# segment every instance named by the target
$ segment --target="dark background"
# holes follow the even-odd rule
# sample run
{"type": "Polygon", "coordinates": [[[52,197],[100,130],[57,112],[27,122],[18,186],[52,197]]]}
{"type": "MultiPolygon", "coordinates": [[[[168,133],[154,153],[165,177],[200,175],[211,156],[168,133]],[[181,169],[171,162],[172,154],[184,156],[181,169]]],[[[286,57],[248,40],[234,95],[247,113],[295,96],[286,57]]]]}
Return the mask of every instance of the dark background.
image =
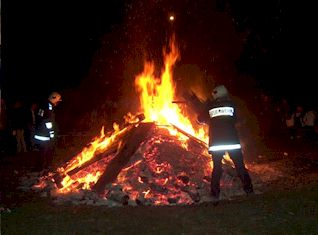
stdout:
{"type": "MultiPolygon", "coordinates": [[[[122,0],[100,1],[33,1],[3,0],[2,5],[2,47],[1,84],[2,96],[9,100],[20,98],[28,100],[38,99],[45,96],[52,90],[80,89],[82,83],[95,84],[92,70],[99,68],[96,61],[113,57],[123,45],[148,46],[148,56],[157,56],[156,51],[162,52],[160,43],[170,31],[175,31],[183,46],[184,54],[181,62],[188,64],[196,64],[208,74],[214,67],[220,67],[229,64],[235,68],[235,72],[241,76],[249,76],[256,80],[256,87],[275,97],[286,97],[291,100],[316,103],[318,97],[315,82],[317,76],[316,63],[315,17],[313,6],[304,3],[278,0],[264,0],[254,1],[250,0],[184,1],[128,1],[122,0]],[[225,48],[236,49],[240,52],[227,57],[230,60],[220,60],[218,65],[207,63],[217,54],[228,53],[225,48]],[[216,35],[233,35],[225,33],[226,29],[239,35],[241,44],[236,45],[236,37],[231,41],[223,36],[216,39],[216,35]],[[177,16],[172,30],[165,16],[172,13],[177,16]],[[133,36],[139,33],[149,36],[133,36]],[[227,23],[231,20],[231,26],[227,23]]],[[[119,86],[120,66],[112,72],[117,75],[109,76],[110,72],[101,71],[100,77],[105,76],[106,92],[112,90],[112,86],[119,86]]],[[[116,63],[116,59],[107,59],[106,67],[111,68],[110,63],[116,63]]],[[[130,55],[121,53],[123,60],[130,55]]],[[[122,60],[117,58],[118,65],[122,60]]],[[[133,49],[124,48],[129,52],[133,49]]]]}
{"type": "Polygon", "coordinates": [[[2,73],[1,82],[3,93],[10,97],[15,96],[34,96],[43,95],[53,90],[59,90],[78,86],[81,80],[88,72],[94,51],[98,48],[99,38],[103,33],[111,30],[112,24],[120,22],[121,16],[121,11],[123,6],[121,1],[20,1],[14,0],[12,1],[3,1],[2,12],[2,73]]]}

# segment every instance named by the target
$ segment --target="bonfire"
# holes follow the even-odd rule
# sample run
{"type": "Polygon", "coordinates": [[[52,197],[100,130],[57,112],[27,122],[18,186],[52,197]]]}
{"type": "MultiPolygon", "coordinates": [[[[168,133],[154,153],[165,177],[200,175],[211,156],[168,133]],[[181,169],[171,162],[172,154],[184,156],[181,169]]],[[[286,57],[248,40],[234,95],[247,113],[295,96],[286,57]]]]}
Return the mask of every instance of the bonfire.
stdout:
{"type": "MultiPolygon", "coordinates": [[[[92,140],[82,151],[56,170],[43,177],[33,187],[41,190],[46,189],[54,198],[76,198],[85,203],[90,202],[108,205],[136,205],[140,204],[145,205],[189,204],[206,201],[209,196],[212,166],[211,156],[207,152],[208,137],[207,132],[207,126],[197,124],[194,120],[190,120],[189,107],[177,104],[175,94],[176,87],[172,76],[173,68],[179,57],[179,53],[174,37],[170,41],[168,50],[163,50],[164,65],[160,78],[154,76],[155,66],[154,62],[145,62],[143,72],[135,77],[135,87],[140,99],[140,111],[135,114],[128,113],[125,117],[125,124],[121,125],[114,123],[113,130],[106,134],[103,127],[100,135],[92,140]]],[[[227,183],[223,179],[222,187],[234,188],[233,179],[227,183]]],[[[228,168],[233,169],[230,162],[225,158],[228,168]]],[[[242,193],[238,182],[235,191],[242,193]]]]}

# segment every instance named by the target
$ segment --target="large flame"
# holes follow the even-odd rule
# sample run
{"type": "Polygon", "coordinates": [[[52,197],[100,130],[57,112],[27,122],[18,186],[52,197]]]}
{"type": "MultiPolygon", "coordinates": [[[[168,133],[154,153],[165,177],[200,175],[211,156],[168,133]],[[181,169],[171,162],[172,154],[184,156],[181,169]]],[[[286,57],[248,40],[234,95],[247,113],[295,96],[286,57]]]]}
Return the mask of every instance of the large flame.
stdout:
{"type": "Polygon", "coordinates": [[[173,80],[172,71],[175,64],[179,57],[179,52],[176,46],[174,36],[170,41],[170,52],[168,53],[164,50],[164,68],[160,79],[154,76],[155,67],[153,62],[146,62],[144,66],[144,71],[136,77],[135,82],[137,90],[140,94],[141,111],[145,114],[145,121],[157,122],[160,125],[173,125],[193,136],[197,137],[197,138],[206,142],[208,141],[208,136],[206,135],[206,131],[203,127],[196,130],[193,127],[189,118],[185,114],[184,110],[173,102],[175,98],[175,86],[173,80]]]}

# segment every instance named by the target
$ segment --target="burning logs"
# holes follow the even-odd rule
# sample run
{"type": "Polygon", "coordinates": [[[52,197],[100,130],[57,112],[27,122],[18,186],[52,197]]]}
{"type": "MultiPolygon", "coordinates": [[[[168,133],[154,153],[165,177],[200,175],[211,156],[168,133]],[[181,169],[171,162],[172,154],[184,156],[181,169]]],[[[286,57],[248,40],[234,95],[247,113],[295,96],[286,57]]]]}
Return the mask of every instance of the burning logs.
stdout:
{"type": "Polygon", "coordinates": [[[146,137],[150,129],[154,127],[154,123],[142,123],[133,128],[128,135],[120,151],[116,156],[109,164],[102,175],[94,186],[93,190],[98,193],[102,193],[105,187],[105,185],[114,181],[121,170],[128,162],[130,158],[135,152],[138,148],[141,143],[146,137]]]}
{"type": "Polygon", "coordinates": [[[189,134],[176,126],[172,124],[171,124],[177,131],[188,137],[189,137],[190,141],[193,141],[200,145],[200,146],[202,149],[206,149],[207,148],[207,144],[203,141],[189,134]]]}
{"type": "Polygon", "coordinates": [[[107,151],[97,154],[95,157],[90,160],[86,162],[80,166],[68,172],[68,175],[71,176],[75,174],[83,169],[100,160],[116,152],[116,150],[117,152],[121,142],[117,142],[107,149],[107,151]]]}
{"type": "Polygon", "coordinates": [[[131,123],[125,122],[118,132],[105,136],[102,129],[101,137],[97,138],[85,148],[84,148],[82,152],[75,157],[71,162],[67,162],[64,167],[59,168],[58,172],[54,174],[53,179],[59,189],[63,187],[62,181],[66,178],[70,179],[78,173],[87,168],[93,165],[98,161],[102,160],[106,163],[112,159],[107,159],[104,161],[105,158],[109,157],[113,157],[114,153],[119,151],[118,150],[121,146],[122,141],[128,133],[129,136],[130,131],[144,120],[145,116],[142,113],[136,116],[135,116],[131,123]]]}

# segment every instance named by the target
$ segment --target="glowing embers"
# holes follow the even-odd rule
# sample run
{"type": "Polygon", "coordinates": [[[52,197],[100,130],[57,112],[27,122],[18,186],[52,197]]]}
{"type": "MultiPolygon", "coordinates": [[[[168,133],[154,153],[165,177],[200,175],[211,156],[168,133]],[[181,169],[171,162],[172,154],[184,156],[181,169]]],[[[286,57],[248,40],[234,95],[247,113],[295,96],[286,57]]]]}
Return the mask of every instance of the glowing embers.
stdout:
{"type": "Polygon", "coordinates": [[[206,155],[194,154],[186,150],[180,145],[180,141],[175,137],[169,136],[169,132],[157,130],[156,134],[152,137],[147,139],[140,147],[130,160],[126,168],[121,171],[116,180],[111,186],[108,186],[108,192],[105,198],[114,198],[114,193],[112,193],[112,188],[118,189],[118,186],[130,200],[136,201],[136,203],[148,205],[150,204],[159,205],[165,205],[173,203],[180,204],[191,204],[200,199],[201,196],[208,196],[210,184],[203,179],[209,177],[211,173],[210,157],[206,155]]]}
{"type": "MultiPolygon", "coordinates": [[[[184,148],[181,140],[175,136],[171,136],[168,129],[152,125],[147,134],[143,137],[141,142],[137,141],[136,150],[131,155],[123,143],[123,152],[119,150],[116,154],[111,154],[76,172],[75,170],[68,172],[61,182],[62,187],[55,189],[50,193],[56,195],[61,194],[66,195],[74,193],[82,194],[86,191],[96,192],[109,205],[121,205],[127,203],[131,204],[156,205],[181,204],[191,204],[200,200],[200,197],[208,197],[209,193],[209,182],[203,180],[210,176],[211,172],[211,160],[210,156],[206,154],[205,147],[199,143],[195,144],[191,143],[191,148],[188,150],[184,148]]],[[[129,144],[135,141],[134,135],[128,132],[121,138],[129,144]]],[[[140,127],[135,127],[135,133],[139,136],[139,131],[145,130],[145,126],[140,127]]],[[[145,123],[146,126],[151,125],[145,123]]]]}

